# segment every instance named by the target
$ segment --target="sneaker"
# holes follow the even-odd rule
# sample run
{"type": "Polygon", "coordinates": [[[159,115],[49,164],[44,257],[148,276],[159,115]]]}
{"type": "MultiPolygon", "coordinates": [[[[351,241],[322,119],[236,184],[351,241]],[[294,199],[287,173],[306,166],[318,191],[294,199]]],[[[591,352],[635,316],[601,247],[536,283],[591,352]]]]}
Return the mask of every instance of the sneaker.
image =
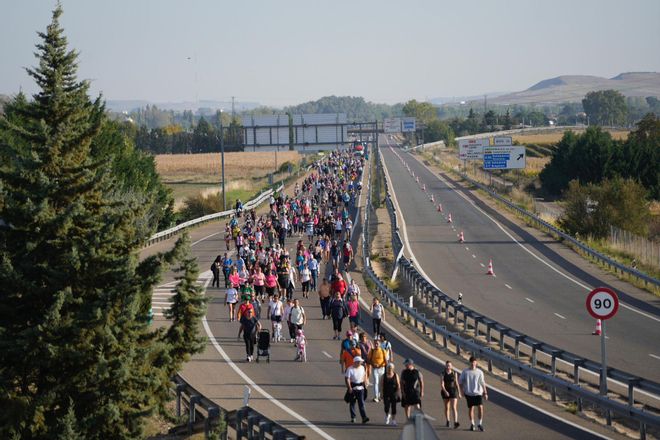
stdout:
{"type": "Polygon", "coordinates": [[[352,417],[354,418],[351,418],[351,423],[355,423],[356,419],[357,418],[352,417]]]}
{"type": "Polygon", "coordinates": [[[372,402],[380,402],[380,399],[378,397],[374,397],[372,400],[374,401],[372,402]]]}
{"type": "Polygon", "coordinates": [[[385,418],[385,424],[388,425],[390,424],[391,416],[389,413],[385,418]]]}
{"type": "Polygon", "coordinates": [[[390,423],[390,426],[392,426],[396,427],[397,425],[397,421],[393,419],[390,423]]]}
{"type": "Polygon", "coordinates": [[[460,423],[459,422],[455,422],[454,425],[454,429],[457,429],[460,425],[460,423]]]}
{"type": "Polygon", "coordinates": [[[470,428],[469,430],[471,431],[475,431],[475,427],[473,423],[472,425],[471,423],[470,428]]]}
{"type": "Polygon", "coordinates": [[[481,424],[479,425],[478,426],[479,431],[483,432],[484,430],[483,424],[482,426],[481,424]]]}
{"type": "Polygon", "coordinates": [[[370,419],[368,417],[364,417],[366,418],[362,419],[362,424],[364,424],[368,423],[370,419]]]}
{"type": "Polygon", "coordinates": [[[450,422],[448,421],[446,421],[446,425],[445,425],[448,429],[450,426],[450,422]]]}
{"type": "Polygon", "coordinates": [[[251,360],[250,356],[247,356],[246,361],[247,362],[249,362],[247,363],[251,362],[251,360]]]}

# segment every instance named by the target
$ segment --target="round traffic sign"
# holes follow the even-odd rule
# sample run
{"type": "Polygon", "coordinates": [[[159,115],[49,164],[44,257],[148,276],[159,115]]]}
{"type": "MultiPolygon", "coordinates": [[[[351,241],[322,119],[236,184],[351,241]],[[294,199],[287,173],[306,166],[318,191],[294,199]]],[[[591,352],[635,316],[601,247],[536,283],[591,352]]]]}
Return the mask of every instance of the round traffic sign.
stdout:
{"type": "Polygon", "coordinates": [[[594,318],[604,320],[611,318],[618,312],[619,302],[617,294],[611,289],[606,287],[597,287],[590,292],[586,300],[586,307],[588,311],[594,318]]]}

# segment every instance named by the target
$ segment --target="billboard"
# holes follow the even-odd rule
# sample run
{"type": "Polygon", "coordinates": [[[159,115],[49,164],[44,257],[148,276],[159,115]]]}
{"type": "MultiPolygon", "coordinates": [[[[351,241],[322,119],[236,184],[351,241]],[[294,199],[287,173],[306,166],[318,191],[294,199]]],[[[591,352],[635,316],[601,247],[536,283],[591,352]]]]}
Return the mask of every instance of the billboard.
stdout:
{"type": "Polygon", "coordinates": [[[401,132],[401,119],[399,118],[386,118],[383,122],[383,129],[384,133],[397,133],[401,132]]]}
{"type": "Polygon", "coordinates": [[[489,146],[489,138],[484,138],[480,139],[459,139],[459,160],[479,160],[483,158],[483,148],[489,146]]]}

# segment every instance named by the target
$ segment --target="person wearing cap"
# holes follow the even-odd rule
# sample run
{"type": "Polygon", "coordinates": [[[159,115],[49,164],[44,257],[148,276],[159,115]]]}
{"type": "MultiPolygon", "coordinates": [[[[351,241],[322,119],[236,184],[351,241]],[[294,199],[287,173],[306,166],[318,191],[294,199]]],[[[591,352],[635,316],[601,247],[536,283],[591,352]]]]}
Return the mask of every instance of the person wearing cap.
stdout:
{"type": "Polygon", "coordinates": [[[400,380],[402,396],[401,397],[401,404],[405,411],[406,417],[408,420],[411,415],[411,411],[413,407],[421,410],[421,400],[423,397],[424,386],[422,374],[415,368],[414,361],[409,358],[404,361],[405,367],[401,374],[400,380]]]}
{"type": "Polygon", "coordinates": [[[361,358],[361,352],[359,347],[357,343],[351,338],[348,343],[348,348],[342,349],[340,355],[340,361],[341,369],[342,373],[345,373],[347,369],[351,367],[354,364],[356,356],[361,358]]]}
{"type": "Polygon", "coordinates": [[[466,399],[471,423],[470,427],[470,431],[475,431],[474,406],[478,407],[478,423],[476,427],[480,431],[484,431],[483,422],[483,416],[484,412],[483,403],[483,399],[488,399],[488,396],[483,371],[477,367],[477,359],[472,355],[469,360],[471,366],[463,370],[459,378],[459,383],[466,399]]]}
{"type": "Polygon", "coordinates": [[[365,392],[366,388],[369,384],[367,372],[363,364],[364,361],[360,355],[353,357],[353,364],[345,371],[345,382],[347,389],[350,416],[351,418],[351,424],[356,422],[355,403],[357,402],[359,411],[362,419],[362,424],[367,423],[369,419],[366,414],[364,402],[365,400],[365,392]]]}

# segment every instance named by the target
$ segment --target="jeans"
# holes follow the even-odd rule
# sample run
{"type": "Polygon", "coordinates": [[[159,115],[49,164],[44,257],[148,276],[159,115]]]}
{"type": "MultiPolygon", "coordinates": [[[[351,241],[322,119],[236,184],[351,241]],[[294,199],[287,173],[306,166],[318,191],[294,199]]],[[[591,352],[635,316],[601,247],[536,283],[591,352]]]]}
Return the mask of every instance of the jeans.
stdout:
{"type": "Polygon", "coordinates": [[[359,411],[361,416],[363,420],[367,418],[364,403],[364,389],[357,390],[353,389],[353,393],[354,399],[350,399],[349,408],[351,419],[353,419],[356,417],[355,408],[355,404],[357,401],[359,411]]]}
{"type": "Polygon", "coordinates": [[[256,343],[256,335],[252,335],[244,333],[244,339],[246,350],[246,352],[248,356],[252,356],[254,352],[254,347],[256,343]]]}
{"type": "Polygon", "coordinates": [[[325,297],[327,298],[321,298],[320,301],[322,316],[325,317],[330,315],[329,305],[330,303],[330,297],[325,297]]]}
{"type": "Polygon", "coordinates": [[[318,290],[317,289],[318,275],[318,270],[311,270],[311,286],[314,291],[318,290]]]}
{"type": "Polygon", "coordinates": [[[383,376],[385,371],[385,367],[380,367],[378,368],[372,368],[372,374],[371,378],[373,379],[374,391],[374,397],[380,399],[380,383],[381,379],[383,376]]]}

